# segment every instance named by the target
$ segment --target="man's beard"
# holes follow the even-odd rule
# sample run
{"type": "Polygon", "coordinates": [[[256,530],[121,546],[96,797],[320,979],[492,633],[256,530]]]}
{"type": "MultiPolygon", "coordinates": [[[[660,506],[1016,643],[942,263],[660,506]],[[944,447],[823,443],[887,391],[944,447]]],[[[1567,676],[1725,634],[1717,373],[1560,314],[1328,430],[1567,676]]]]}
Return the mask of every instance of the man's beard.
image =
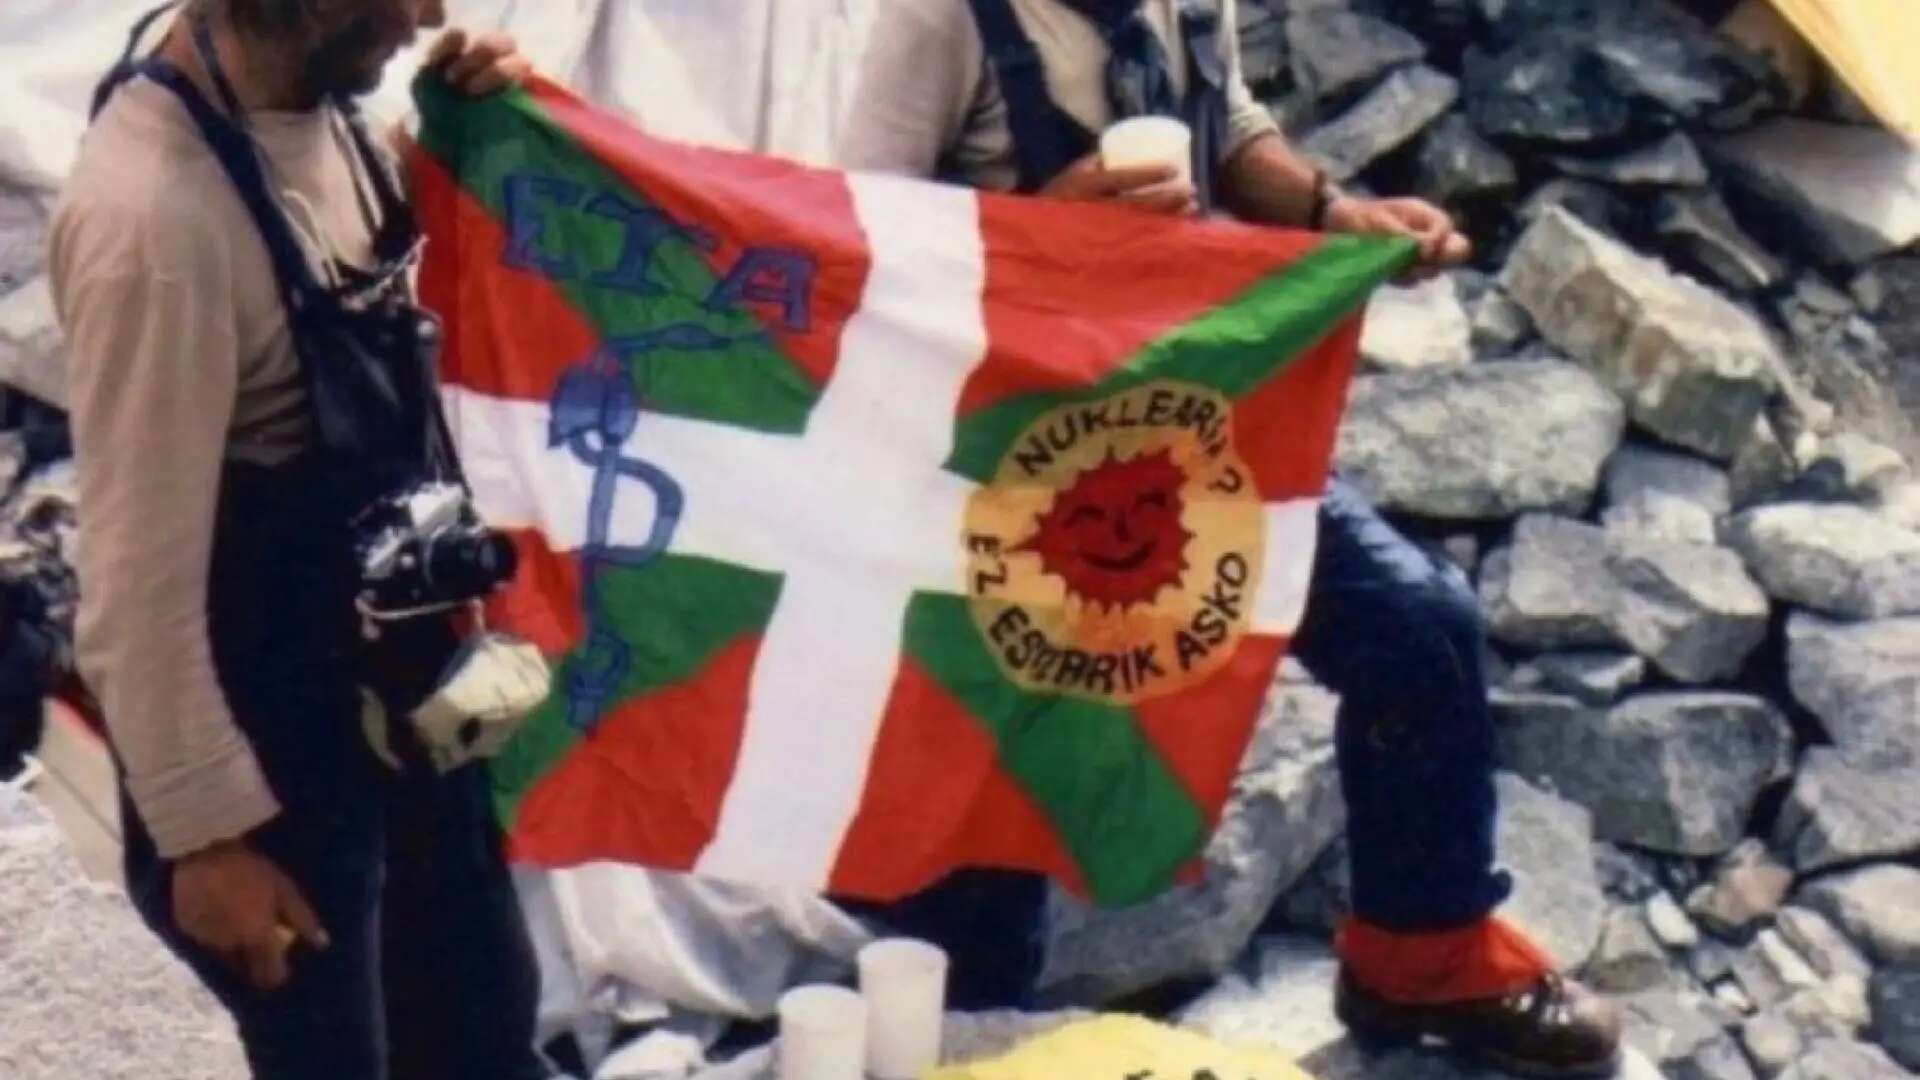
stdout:
{"type": "Polygon", "coordinates": [[[306,95],[316,99],[338,96],[359,96],[369,93],[378,87],[386,63],[390,58],[395,46],[385,41],[376,22],[368,17],[359,17],[332,33],[309,53],[303,66],[302,82],[306,95]]]}

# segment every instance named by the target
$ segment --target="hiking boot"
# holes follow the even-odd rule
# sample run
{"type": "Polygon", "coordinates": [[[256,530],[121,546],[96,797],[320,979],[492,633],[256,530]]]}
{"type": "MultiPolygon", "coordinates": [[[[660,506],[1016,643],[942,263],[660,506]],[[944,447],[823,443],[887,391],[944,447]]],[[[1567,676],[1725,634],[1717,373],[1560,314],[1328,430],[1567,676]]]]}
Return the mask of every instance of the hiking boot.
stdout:
{"type": "Polygon", "coordinates": [[[1529,988],[1503,997],[1443,1004],[1405,1005],[1391,1002],[1364,988],[1343,968],[1336,994],[1335,1012],[1360,1042],[1394,1045],[1412,1044],[1431,1037],[1445,1042],[1453,1051],[1521,1076],[1547,1079],[1612,1077],[1619,1065],[1620,1018],[1614,1006],[1581,984],[1550,973],[1529,988]]]}

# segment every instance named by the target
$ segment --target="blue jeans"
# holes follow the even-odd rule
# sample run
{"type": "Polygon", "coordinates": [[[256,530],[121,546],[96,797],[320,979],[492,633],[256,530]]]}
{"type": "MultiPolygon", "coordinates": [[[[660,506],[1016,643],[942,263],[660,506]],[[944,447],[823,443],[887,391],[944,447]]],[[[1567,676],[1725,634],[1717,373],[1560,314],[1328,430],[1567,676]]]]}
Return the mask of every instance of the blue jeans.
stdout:
{"type": "MultiPolygon", "coordinates": [[[[1294,655],[1342,699],[1336,721],[1338,766],[1348,809],[1352,913],[1382,929],[1406,933],[1452,929],[1477,921],[1507,897],[1511,882],[1493,869],[1494,737],[1483,663],[1484,630],[1475,596],[1461,570],[1403,537],[1353,486],[1335,478],[1322,505],[1316,561],[1306,615],[1293,644],[1294,655]]],[[[1040,969],[1044,891],[1030,874],[974,871],[956,877],[893,908],[872,913],[899,931],[955,944],[955,979],[970,1007],[1005,1005],[1011,975],[1033,979],[1040,969]]]]}
{"type": "Polygon", "coordinates": [[[1484,628],[1474,592],[1460,568],[1403,537],[1355,488],[1335,478],[1322,505],[1320,538],[1306,616],[1293,644],[1294,655],[1342,699],[1337,717],[1338,766],[1348,809],[1352,914],[1384,930],[1418,932],[1458,928],[1483,917],[1507,897],[1511,881],[1493,870],[1493,836],[1496,811],[1494,733],[1484,670],[1484,628]]]}
{"type": "Polygon", "coordinates": [[[262,471],[235,467],[224,477],[209,609],[210,634],[221,685],[283,811],[248,839],[296,882],[333,940],[324,952],[294,951],[290,983],[274,992],[259,992],[179,932],[171,911],[172,863],[160,858],[123,789],[128,890],[146,922],[196,973],[234,1017],[254,1075],[261,1080],[536,1080],[547,1075],[533,1048],[539,974],[501,849],[485,776],[477,765],[445,775],[388,773],[375,759],[361,731],[352,660],[355,626],[347,598],[351,572],[344,529],[320,510],[320,480],[293,468],[262,471]]]}

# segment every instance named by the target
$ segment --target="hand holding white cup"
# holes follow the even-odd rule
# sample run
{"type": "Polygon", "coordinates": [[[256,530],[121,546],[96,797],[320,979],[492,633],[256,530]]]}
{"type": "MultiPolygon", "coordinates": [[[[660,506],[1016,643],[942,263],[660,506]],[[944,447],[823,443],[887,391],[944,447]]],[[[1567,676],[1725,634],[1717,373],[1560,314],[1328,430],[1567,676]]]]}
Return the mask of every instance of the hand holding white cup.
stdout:
{"type": "Polygon", "coordinates": [[[1150,165],[1167,165],[1176,169],[1178,181],[1191,185],[1193,179],[1192,160],[1192,132],[1186,124],[1176,119],[1160,116],[1142,116],[1119,121],[1106,129],[1100,140],[1101,164],[1109,170],[1150,165]]]}

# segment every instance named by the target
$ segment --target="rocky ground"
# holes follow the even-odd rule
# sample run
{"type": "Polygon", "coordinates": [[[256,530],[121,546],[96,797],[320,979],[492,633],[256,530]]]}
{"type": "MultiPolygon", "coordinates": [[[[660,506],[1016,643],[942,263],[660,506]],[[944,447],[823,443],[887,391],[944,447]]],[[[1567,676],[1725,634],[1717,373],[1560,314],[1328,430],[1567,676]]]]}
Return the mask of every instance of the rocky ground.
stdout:
{"type": "MultiPolygon", "coordinates": [[[[1503,772],[1502,858],[1520,882],[1512,911],[1565,963],[1622,1000],[1629,1017],[1630,1075],[1695,1080],[1876,1080],[1920,1073],[1920,480],[1920,156],[1858,119],[1845,96],[1794,102],[1765,62],[1706,28],[1729,4],[1625,0],[1240,0],[1247,73],[1299,143],[1352,186],[1433,197],[1468,221],[1481,247],[1474,267],[1383,296],[1375,306],[1339,458],[1346,475],[1473,574],[1490,627],[1503,772]]],[[[1324,1077],[1479,1077],[1426,1052],[1370,1056],[1345,1040],[1331,1015],[1330,931],[1343,903],[1343,813],[1332,763],[1332,698],[1294,670],[1274,699],[1200,883],[1123,914],[1098,914],[1058,901],[1047,984],[1062,1003],[1105,1001],[1175,984],[1200,991],[1157,1000],[1199,1030],[1288,1049],[1324,1077]]],[[[35,1074],[17,1033],[43,1021],[102,1041],[103,1056],[180,1035],[180,1076],[236,1075],[195,996],[158,997],[131,973],[126,1011],[92,1001],[15,1013],[39,977],[21,955],[151,969],[136,934],[68,930],[33,913],[107,903],[72,890],[14,903],[22,872],[51,872],[47,826],[29,821],[0,832],[7,902],[0,904],[0,1076],[35,1074]]],[[[0,192],[0,354],[51,349],[51,322],[32,245],[40,204],[0,192]]],[[[1048,1017],[956,1019],[957,1046],[989,1045],[1048,1017]]],[[[716,1069],[713,1078],[757,1076],[764,1057],[716,1069]]]]}
{"type": "Polygon", "coordinates": [[[94,1080],[100,1078],[171,1080],[236,1080],[247,1073],[229,1017],[146,929],[119,890],[89,882],[52,819],[31,796],[0,790],[0,1075],[15,1080],[94,1080]]]}

